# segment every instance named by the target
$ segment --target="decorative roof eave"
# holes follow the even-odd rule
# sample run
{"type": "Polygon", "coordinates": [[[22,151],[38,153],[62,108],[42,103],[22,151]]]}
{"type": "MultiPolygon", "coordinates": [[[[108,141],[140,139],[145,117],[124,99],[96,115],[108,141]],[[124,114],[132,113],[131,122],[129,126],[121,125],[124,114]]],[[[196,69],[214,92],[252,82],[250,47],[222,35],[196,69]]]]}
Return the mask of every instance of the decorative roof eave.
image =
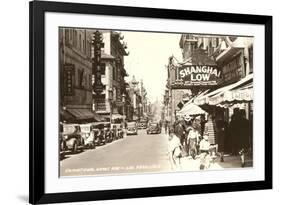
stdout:
{"type": "Polygon", "coordinates": [[[115,60],[117,59],[113,56],[109,54],[103,53],[101,55],[101,59],[106,60],[115,60]]]}
{"type": "Polygon", "coordinates": [[[216,62],[220,63],[225,61],[228,57],[230,57],[234,55],[238,52],[242,50],[240,49],[243,49],[243,47],[231,47],[233,46],[229,47],[221,53],[216,57],[216,62]]]}
{"type": "Polygon", "coordinates": [[[128,77],[129,75],[125,69],[126,68],[122,68],[121,71],[124,76],[128,77]]]}
{"type": "Polygon", "coordinates": [[[197,49],[187,60],[181,63],[179,63],[179,66],[197,65],[202,65],[217,66],[216,62],[206,54],[204,50],[200,49],[197,49]]]}

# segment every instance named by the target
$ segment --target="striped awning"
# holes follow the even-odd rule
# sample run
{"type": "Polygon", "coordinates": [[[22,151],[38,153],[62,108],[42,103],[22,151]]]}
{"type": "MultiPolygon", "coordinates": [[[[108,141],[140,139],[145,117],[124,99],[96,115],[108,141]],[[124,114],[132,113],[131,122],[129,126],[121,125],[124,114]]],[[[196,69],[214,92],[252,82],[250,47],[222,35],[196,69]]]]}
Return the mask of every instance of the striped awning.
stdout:
{"type": "Polygon", "coordinates": [[[208,104],[211,105],[218,105],[222,103],[226,103],[230,102],[231,103],[235,101],[243,102],[246,101],[252,101],[253,99],[253,74],[251,74],[237,82],[224,87],[219,88],[213,91],[202,96],[197,98],[194,101],[195,104],[200,105],[208,104]]]}
{"type": "Polygon", "coordinates": [[[104,121],[104,118],[96,113],[88,109],[67,109],[67,113],[68,112],[72,115],[78,120],[89,120],[100,121],[104,121]]]}

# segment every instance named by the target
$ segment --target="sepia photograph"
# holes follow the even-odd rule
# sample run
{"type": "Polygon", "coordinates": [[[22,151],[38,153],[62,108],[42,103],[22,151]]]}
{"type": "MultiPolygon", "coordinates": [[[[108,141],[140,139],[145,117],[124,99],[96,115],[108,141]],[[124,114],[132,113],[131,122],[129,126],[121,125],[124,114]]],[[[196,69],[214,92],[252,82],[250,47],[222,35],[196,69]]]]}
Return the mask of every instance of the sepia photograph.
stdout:
{"type": "Polygon", "coordinates": [[[254,165],[253,152],[253,55],[254,37],[206,33],[176,33],[102,29],[94,28],[58,27],[59,58],[59,126],[58,141],[59,177],[65,177],[115,175],[195,171],[202,172],[214,170],[237,169],[252,169],[254,165]]]}

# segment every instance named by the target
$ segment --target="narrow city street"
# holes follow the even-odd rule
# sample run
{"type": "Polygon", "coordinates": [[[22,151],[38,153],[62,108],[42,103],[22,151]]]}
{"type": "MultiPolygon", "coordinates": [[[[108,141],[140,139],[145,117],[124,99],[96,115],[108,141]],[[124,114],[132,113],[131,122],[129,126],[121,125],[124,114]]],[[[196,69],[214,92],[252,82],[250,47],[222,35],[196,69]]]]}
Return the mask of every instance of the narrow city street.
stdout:
{"type": "Polygon", "coordinates": [[[61,92],[60,99],[60,136],[60,155],[65,157],[60,159],[60,176],[93,176],[159,172],[183,171],[218,170],[230,168],[253,167],[253,67],[253,37],[215,35],[186,33],[184,34],[105,30],[69,28],[60,28],[60,85],[61,92]],[[138,131],[138,135],[130,135],[104,145],[105,141],[110,141],[123,135],[125,128],[129,133],[138,131]],[[147,131],[158,133],[161,128],[166,128],[170,134],[169,142],[164,130],[159,134],[147,134],[147,131]],[[86,148],[102,144],[94,149],[86,148]],[[84,151],[76,153],[79,148],[84,151]],[[188,147],[184,146],[188,141],[188,147]],[[152,42],[146,44],[141,42],[152,42]]]}
{"type": "Polygon", "coordinates": [[[139,130],[137,135],[130,135],[124,138],[102,146],[96,147],[96,149],[90,150],[84,150],[84,152],[74,155],[67,155],[60,163],[60,176],[69,176],[109,174],[112,175],[122,173],[153,172],[170,171],[170,166],[167,154],[167,144],[168,142],[167,135],[163,134],[164,133],[147,135],[146,130],[139,130]]]}
{"type": "MultiPolygon", "coordinates": [[[[168,149],[168,140],[162,129],[162,134],[152,134],[148,135],[145,130],[139,130],[137,135],[129,135],[126,137],[105,145],[103,146],[99,146],[92,150],[86,149],[82,152],[74,155],[70,154],[66,155],[64,159],[60,161],[60,176],[74,176],[89,175],[93,176],[98,175],[112,175],[126,173],[146,173],[157,172],[182,171],[200,171],[199,167],[200,165],[200,158],[198,154],[194,161],[190,156],[181,158],[181,164],[177,167],[172,167],[167,153],[168,149]]],[[[227,168],[241,168],[240,159],[238,156],[226,156],[224,162],[220,162],[218,158],[211,164],[208,170],[221,170],[227,168]]],[[[246,167],[252,167],[252,162],[251,160],[247,162],[246,167]]]]}

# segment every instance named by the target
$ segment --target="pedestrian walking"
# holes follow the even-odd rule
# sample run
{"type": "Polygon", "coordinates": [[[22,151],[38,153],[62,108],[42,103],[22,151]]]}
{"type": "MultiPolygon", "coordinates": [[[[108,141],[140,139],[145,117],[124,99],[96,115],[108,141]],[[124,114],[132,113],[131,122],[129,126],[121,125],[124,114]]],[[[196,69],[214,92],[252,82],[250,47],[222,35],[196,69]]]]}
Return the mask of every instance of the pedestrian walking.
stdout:
{"type": "Polygon", "coordinates": [[[225,143],[225,134],[226,124],[223,119],[222,116],[219,116],[216,122],[216,126],[217,138],[218,150],[217,150],[219,154],[220,160],[222,162],[224,161],[224,157],[225,143]]]}
{"type": "Polygon", "coordinates": [[[192,118],[188,115],[186,115],[184,120],[185,120],[186,127],[185,128],[185,136],[184,145],[183,147],[187,155],[188,157],[189,155],[189,147],[188,138],[187,140],[190,131],[193,129],[192,126],[192,118]]]}
{"type": "Polygon", "coordinates": [[[201,139],[199,147],[200,151],[200,170],[208,169],[210,166],[210,157],[209,153],[210,147],[210,143],[208,141],[208,135],[204,135],[202,141],[201,139]]]}
{"type": "Polygon", "coordinates": [[[229,146],[231,147],[231,151],[233,155],[237,155],[239,152],[239,139],[240,130],[239,132],[240,126],[239,119],[240,121],[239,112],[239,108],[235,108],[232,117],[231,115],[231,120],[229,124],[228,134],[229,142],[229,146]]]}
{"type": "Polygon", "coordinates": [[[238,139],[238,145],[239,153],[241,160],[241,166],[244,167],[245,165],[245,155],[248,151],[249,147],[250,131],[250,124],[248,119],[246,119],[246,114],[245,110],[239,110],[239,114],[238,118],[239,126],[240,128],[238,132],[239,132],[238,139]]]}
{"type": "Polygon", "coordinates": [[[191,128],[188,134],[187,139],[189,151],[189,155],[192,156],[193,159],[195,159],[195,158],[198,153],[197,148],[198,143],[199,145],[199,139],[200,135],[198,131],[192,126],[191,127],[191,128]]]}
{"type": "Polygon", "coordinates": [[[168,121],[166,119],[164,123],[165,134],[167,134],[168,128],[168,121]]]}
{"type": "Polygon", "coordinates": [[[170,161],[172,170],[173,169],[180,169],[181,167],[182,150],[182,146],[178,137],[175,133],[175,131],[173,127],[170,127],[169,131],[168,146],[168,154],[170,161]]]}
{"type": "MultiPolygon", "coordinates": [[[[182,146],[183,147],[187,146],[186,143],[186,124],[184,118],[180,117],[182,118],[179,118],[175,125],[175,133],[180,140],[180,142],[182,146]]],[[[187,154],[185,149],[182,149],[183,153],[183,156],[189,155],[187,154]]]]}

